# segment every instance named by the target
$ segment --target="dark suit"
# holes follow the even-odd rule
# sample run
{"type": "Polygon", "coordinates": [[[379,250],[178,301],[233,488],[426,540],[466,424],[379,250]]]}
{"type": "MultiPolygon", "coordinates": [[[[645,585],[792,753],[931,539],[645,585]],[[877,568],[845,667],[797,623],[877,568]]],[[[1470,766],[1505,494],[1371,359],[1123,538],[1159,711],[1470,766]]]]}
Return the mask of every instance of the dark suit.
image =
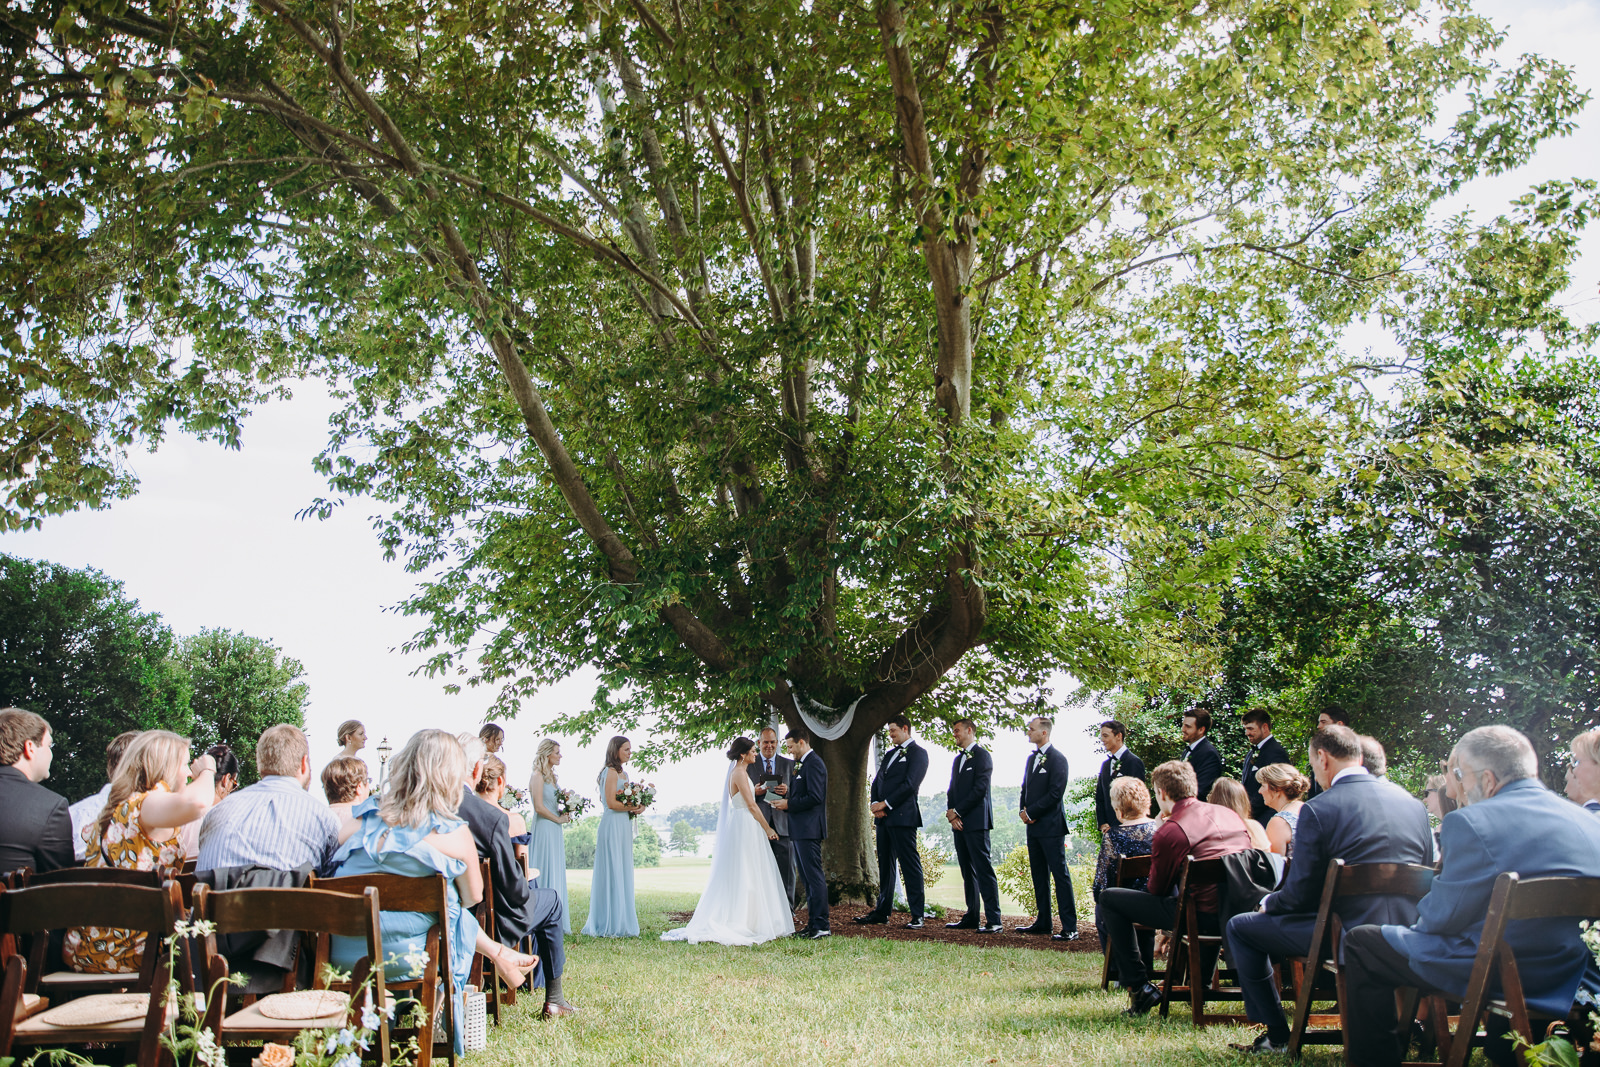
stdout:
{"type": "Polygon", "coordinates": [[[1185,751],[1183,761],[1191,764],[1195,770],[1198,787],[1196,799],[1204,801],[1208,798],[1211,787],[1223,772],[1223,764],[1219,753],[1209,738],[1205,736],[1195,743],[1194,747],[1185,751]]]}
{"type": "Polygon", "coordinates": [[[1051,926],[1050,879],[1054,876],[1063,934],[1076,931],[1076,912],[1073,888],[1066,864],[1064,844],[1067,832],[1063,798],[1069,779],[1068,761],[1060,751],[1051,746],[1041,754],[1039,749],[1028,757],[1020,797],[1021,810],[1032,820],[1025,828],[1030,868],[1035,892],[1038,926],[1051,926]]]}
{"type": "MultiPolygon", "coordinates": [[[[1494,884],[1500,873],[1514,871],[1524,879],[1552,876],[1600,877],[1600,822],[1590,812],[1551,793],[1535,778],[1505,783],[1494,796],[1446,814],[1441,826],[1443,868],[1419,906],[1414,925],[1364,925],[1347,933],[1347,982],[1352,1008],[1366,1023],[1351,1042],[1352,1062],[1380,1064],[1400,1063],[1393,989],[1400,985],[1415,985],[1460,1000],[1468,983],[1494,884]]],[[[1525,920],[1507,925],[1505,939],[1516,958],[1528,1007],[1534,1012],[1566,1018],[1579,989],[1600,994],[1600,970],[1579,936],[1578,919],[1525,920]]]]}
{"type": "MultiPolygon", "coordinates": [[[[787,813],[770,807],[770,799],[778,794],[758,794],[757,805],[766,821],[778,835],[778,839],[769,842],[792,910],[796,905],[796,884],[791,841],[789,835],[789,821],[787,813]]],[[[790,781],[795,761],[785,756],[775,755],[772,760],[774,772],[786,787],[790,781]]],[[[767,761],[757,753],[756,761],[748,769],[752,782],[759,785],[767,773],[767,761]]]]}
{"type": "Polygon", "coordinates": [[[1131,750],[1124,748],[1121,757],[1117,758],[1108,755],[1100,768],[1095,790],[1096,820],[1099,826],[1119,826],[1119,819],[1110,798],[1110,788],[1113,781],[1121,777],[1133,777],[1143,781],[1147,777],[1144,763],[1131,750]]]}
{"type": "Polygon", "coordinates": [[[73,865],[75,861],[67,799],[33,781],[12,765],[0,769],[0,810],[6,814],[0,821],[0,877],[26,865],[37,872],[51,871],[73,865]]]}
{"type": "Polygon", "coordinates": [[[880,891],[873,913],[885,918],[892,910],[897,865],[905,883],[907,901],[913,918],[920,918],[924,911],[924,879],[917,843],[917,834],[922,822],[917,795],[928,768],[928,752],[909,738],[903,745],[892,747],[881,760],[879,770],[871,784],[870,801],[887,803],[889,810],[883,817],[874,817],[880,891]]]}
{"type": "Polygon", "coordinates": [[[534,887],[527,879],[524,866],[517,857],[509,832],[509,817],[504,810],[482,798],[468,787],[458,813],[470,828],[480,859],[489,859],[498,939],[507,946],[518,947],[526,937],[533,937],[535,951],[541,962],[530,980],[533,988],[546,984],[544,976],[560,978],[564,968],[563,905],[555,890],[534,887]]]}
{"type": "Polygon", "coordinates": [[[949,807],[962,821],[962,829],[953,831],[955,850],[963,881],[966,906],[965,923],[978,924],[980,900],[983,907],[986,925],[995,926],[1001,923],[997,881],[990,854],[990,832],[993,826],[991,787],[993,765],[992,756],[982,747],[976,744],[966,753],[958,753],[953,761],[951,778],[947,793],[949,807]]]}
{"type": "Polygon", "coordinates": [[[1252,818],[1263,825],[1276,813],[1261,799],[1261,786],[1255,777],[1255,772],[1263,767],[1279,763],[1291,763],[1288,752],[1276,738],[1269,735],[1266,739],[1251,748],[1247,754],[1242,766],[1241,781],[1248,795],[1252,818]]]}
{"type": "Polygon", "coordinates": [[[826,806],[827,792],[827,767],[815,752],[809,752],[795,764],[786,798],[789,829],[799,880],[806,886],[808,914],[807,930],[830,930],[828,891],[821,861],[821,843],[827,836],[826,806]]]}
{"type": "MultiPolygon", "coordinates": [[[[1309,949],[1328,867],[1335,858],[1352,865],[1383,862],[1431,865],[1433,858],[1433,838],[1424,805],[1396,785],[1363,773],[1348,775],[1302,808],[1294,834],[1293,859],[1283,886],[1263,901],[1265,912],[1236,915],[1225,928],[1231,957],[1238,969],[1248,1017],[1266,1025],[1273,1042],[1287,1041],[1289,1032],[1273,974],[1271,957],[1303,956],[1309,949]]],[[[1336,911],[1344,928],[1375,922],[1410,923],[1416,916],[1416,903],[1399,897],[1364,896],[1347,898],[1336,911]]]]}

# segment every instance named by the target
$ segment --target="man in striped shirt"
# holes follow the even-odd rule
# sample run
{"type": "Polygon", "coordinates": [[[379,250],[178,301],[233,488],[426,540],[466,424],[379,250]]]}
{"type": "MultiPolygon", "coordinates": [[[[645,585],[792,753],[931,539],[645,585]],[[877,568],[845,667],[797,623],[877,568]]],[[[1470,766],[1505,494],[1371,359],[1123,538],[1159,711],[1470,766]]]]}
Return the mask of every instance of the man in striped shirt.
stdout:
{"type": "Polygon", "coordinates": [[[307,792],[311,777],[308,742],[301,728],[281,723],[263,732],[256,749],[257,768],[262,778],[255,784],[234,793],[211,809],[200,827],[197,872],[221,868],[258,866],[285,871],[304,869],[321,872],[337,847],[340,824],[324,802],[307,792]]]}

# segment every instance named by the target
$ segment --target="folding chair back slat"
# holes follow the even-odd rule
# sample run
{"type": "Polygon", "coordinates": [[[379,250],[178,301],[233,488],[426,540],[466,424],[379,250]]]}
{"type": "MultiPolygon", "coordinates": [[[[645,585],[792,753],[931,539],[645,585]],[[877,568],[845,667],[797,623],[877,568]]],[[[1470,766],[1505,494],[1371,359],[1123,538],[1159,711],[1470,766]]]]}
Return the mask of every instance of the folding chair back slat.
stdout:
{"type": "Polygon", "coordinates": [[[1220,934],[1202,934],[1199,928],[1198,894],[1201,889],[1214,886],[1220,888],[1226,880],[1226,866],[1221,858],[1198,860],[1190,856],[1185,861],[1178,881],[1178,902],[1174,934],[1176,938],[1162,984],[1161,1015],[1166,1017],[1172,1000],[1189,1001],[1192,1021],[1197,1027],[1219,1022],[1243,1023],[1244,1015],[1206,1013],[1205,1007],[1208,1000],[1242,1001],[1242,992],[1236,988],[1220,988],[1212,986],[1207,959],[1216,960],[1222,940],[1220,934]]]}
{"type": "Polygon", "coordinates": [[[163,872],[156,870],[137,870],[108,867],[69,867],[47,872],[37,873],[26,871],[18,884],[23,887],[87,883],[141,886],[159,888],[164,879],[163,872]]]}

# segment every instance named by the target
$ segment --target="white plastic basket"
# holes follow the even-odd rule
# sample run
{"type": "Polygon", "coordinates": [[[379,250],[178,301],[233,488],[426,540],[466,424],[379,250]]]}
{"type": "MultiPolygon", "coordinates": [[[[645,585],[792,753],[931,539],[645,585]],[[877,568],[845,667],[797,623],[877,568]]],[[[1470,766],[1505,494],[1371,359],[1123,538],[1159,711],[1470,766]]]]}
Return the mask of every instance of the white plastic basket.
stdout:
{"type": "Polygon", "coordinates": [[[466,1051],[481,1051],[487,1049],[487,1009],[486,994],[469,985],[465,991],[463,1029],[464,1047],[466,1051]]]}

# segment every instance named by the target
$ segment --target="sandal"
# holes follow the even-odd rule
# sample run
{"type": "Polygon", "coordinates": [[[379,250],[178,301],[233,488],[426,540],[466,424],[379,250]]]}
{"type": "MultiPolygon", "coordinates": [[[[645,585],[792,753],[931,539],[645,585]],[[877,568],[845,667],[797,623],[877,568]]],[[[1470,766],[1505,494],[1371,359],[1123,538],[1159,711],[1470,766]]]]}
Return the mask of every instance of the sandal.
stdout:
{"type": "Polygon", "coordinates": [[[506,947],[500,946],[491,957],[500,980],[513,990],[522,988],[526,983],[530,974],[539,964],[539,957],[535,955],[528,955],[512,952],[508,960],[506,947]]]}

